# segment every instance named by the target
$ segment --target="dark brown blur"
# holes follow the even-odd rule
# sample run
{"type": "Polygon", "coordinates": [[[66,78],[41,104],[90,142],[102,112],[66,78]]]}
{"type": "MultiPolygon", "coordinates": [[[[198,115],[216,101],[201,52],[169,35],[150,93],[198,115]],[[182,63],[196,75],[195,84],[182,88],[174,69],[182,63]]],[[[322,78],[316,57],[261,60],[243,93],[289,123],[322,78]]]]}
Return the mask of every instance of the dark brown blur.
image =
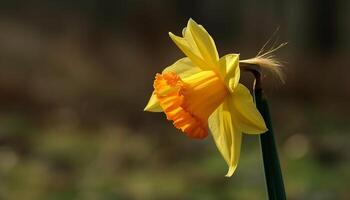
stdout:
{"type": "MultiPolygon", "coordinates": [[[[314,0],[288,0],[192,1],[182,0],[160,1],[118,0],[34,1],[2,0],[0,4],[0,200],[71,200],[120,199],[124,200],[189,199],[213,200],[220,199],[237,199],[241,200],[266,199],[263,173],[258,137],[245,135],[243,139],[241,159],[235,174],[230,178],[224,178],[227,168],[211,137],[201,141],[188,139],[173,127],[165,118],[164,114],[142,112],[151,94],[154,74],[184,56],[168,37],[169,31],[179,35],[190,17],[203,25],[215,39],[220,56],[230,53],[239,53],[242,59],[253,57],[278,27],[280,42],[288,41],[288,45],[276,53],[285,63],[286,84],[282,84],[268,73],[264,78],[264,87],[268,96],[276,135],[288,199],[295,200],[350,199],[349,185],[350,179],[350,105],[349,53],[350,49],[350,1],[314,0]]],[[[242,74],[247,86],[251,87],[252,79],[248,74],[242,74]]]]}

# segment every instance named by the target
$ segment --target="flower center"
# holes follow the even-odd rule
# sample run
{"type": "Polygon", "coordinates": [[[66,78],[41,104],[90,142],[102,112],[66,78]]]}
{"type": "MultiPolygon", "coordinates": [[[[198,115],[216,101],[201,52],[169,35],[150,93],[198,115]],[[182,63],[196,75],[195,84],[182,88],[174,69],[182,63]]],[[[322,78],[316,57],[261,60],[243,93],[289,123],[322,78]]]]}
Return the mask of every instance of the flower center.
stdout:
{"type": "Polygon", "coordinates": [[[214,71],[203,71],[182,79],[174,73],[157,74],[154,82],[154,86],[157,97],[166,115],[168,120],[172,120],[175,127],[182,130],[187,136],[194,138],[205,138],[208,134],[208,123],[207,121],[209,117],[222,102],[229,92],[226,87],[214,71]]]}

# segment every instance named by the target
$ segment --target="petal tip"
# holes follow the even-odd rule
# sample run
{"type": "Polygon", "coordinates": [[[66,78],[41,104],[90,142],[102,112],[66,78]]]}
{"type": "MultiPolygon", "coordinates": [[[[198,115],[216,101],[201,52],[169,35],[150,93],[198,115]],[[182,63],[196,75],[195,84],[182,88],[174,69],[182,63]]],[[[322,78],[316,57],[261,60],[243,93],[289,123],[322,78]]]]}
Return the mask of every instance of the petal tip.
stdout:
{"type": "Polygon", "coordinates": [[[196,22],[196,21],[191,18],[188,20],[187,27],[191,29],[192,26],[192,29],[198,27],[199,26],[196,22]]]}
{"type": "Polygon", "coordinates": [[[236,169],[237,165],[235,166],[230,166],[228,171],[226,175],[224,176],[227,177],[231,177],[234,173],[236,169]]]}
{"type": "Polygon", "coordinates": [[[176,35],[171,32],[168,32],[169,37],[176,43],[177,40],[179,40],[179,36],[176,35]]]}
{"type": "Polygon", "coordinates": [[[162,109],[160,105],[159,106],[159,102],[154,92],[153,92],[147,104],[144,108],[143,111],[150,112],[162,112],[162,109]]]}
{"type": "Polygon", "coordinates": [[[145,112],[152,112],[153,109],[152,108],[150,105],[146,105],[144,109],[142,110],[145,112]]]}
{"type": "Polygon", "coordinates": [[[188,23],[189,24],[196,23],[192,18],[189,18],[188,23]]]}
{"type": "Polygon", "coordinates": [[[269,130],[265,125],[263,129],[262,128],[262,133],[261,134],[265,133],[269,130]]]}
{"type": "Polygon", "coordinates": [[[150,105],[146,105],[143,110],[145,112],[149,112],[150,111],[149,108],[150,110],[149,106],[150,105]]]}
{"type": "Polygon", "coordinates": [[[260,129],[258,133],[258,134],[262,134],[267,132],[269,129],[268,129],[264,120],[265,119],[261,119],[263,120],[261,124],[260,129]]]}

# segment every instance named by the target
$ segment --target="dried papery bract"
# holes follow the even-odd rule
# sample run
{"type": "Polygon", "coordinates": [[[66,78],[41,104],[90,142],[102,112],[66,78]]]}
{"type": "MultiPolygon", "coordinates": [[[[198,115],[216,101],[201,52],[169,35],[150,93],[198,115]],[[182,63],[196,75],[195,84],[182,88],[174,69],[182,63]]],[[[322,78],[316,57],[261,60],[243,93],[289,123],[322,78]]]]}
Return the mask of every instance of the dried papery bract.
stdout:
{"type": "Polygon", "coordinates": [[[274,53],[281,48],[287,45],[289,43],[285,42],[278,45],[277,46],[278,40],[277,38],[273,43],[272,40],[275,36],[278,31],[278,29],[277,29],[267,42],[266,42],[260,50],[255,57],[247,59],[241,60],[240,59],[240,63],[248,64],[252,64],[260,66],[263,69],[265,69],[271,72],[277,76],[282,83],[286,82],[285,81],[285,77],[284,76],[282,66],[283,68],[283,62],[281,61],[277,58],[276,57],[274,53]],[[270,48],[267,47],[270,46],[270,48]]]}

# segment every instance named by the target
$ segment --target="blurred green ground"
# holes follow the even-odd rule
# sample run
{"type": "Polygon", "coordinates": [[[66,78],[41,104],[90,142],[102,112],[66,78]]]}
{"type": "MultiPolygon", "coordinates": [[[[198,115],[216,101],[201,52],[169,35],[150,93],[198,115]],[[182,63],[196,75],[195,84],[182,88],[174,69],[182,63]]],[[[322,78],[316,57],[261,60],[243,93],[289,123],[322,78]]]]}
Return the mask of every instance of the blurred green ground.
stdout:
{"type": "MultiPolygon", "coordinates": [[[[347,54],[350,49],[350,28],[348,13],[350,2],[325,0],[319,1],[253,1],[188,1],[182,0],[164,1],[96,1],[15,1],[5,0],[0,2],[0,200],[98,200],[119,199],[124,200],[191,199],[212,200],[219,199],[258,200],[266,198],[258,137],[245,135],[239,167],[232,178],[225,178],[227,167],[210,137],[201,141],[190,140],[175,130],[162,114],[146,113],[142,111],[151,93],[154,74],[183,56],[167,36],[168,30],[179,34],[190,16],[203,24],[214,37],[221,55],[233,52],[240,52],[243,59],[253,56],[279,25],[281,41],[288,41],[289,45],[280,51],[279,56],[287,61],[286,70],[287,81],[284,85],[267,75],[264,82],[271,109],[287,193],[289,200],[311,200],[350,199],[349,185],[350,175],[350,124],[350,84],[347,54]]],[[[251,77],[243,73],[242,81],[251,85],[251,77]]]]}
{"type": "MultiPolygon", "coordinates": [[[[191,141],[178,133],[166,121],[153,126],[147,125],[141,129],[132,129],[120,124],[111,124],[96,128],[85,129],[80,127],[63,124],[55,124],[49,127],[41,128],[32,126],[30,120],[18,114],[8,114],[0,118],[1,132],[9,134],[0,136],[8,143],[0,148],[0,199],[16,200],[21,199],[35,200],[46,199],[188,199],[264,199],[265,194],[258,138],[253,136],[245,136],[243,146],[240,164],[233,178],[225,178],[226,166],[210,137],[203,141],[191,141]]],[[[315,136],[300,132],[284,138],[277,134],[277,139],[285,139],[279,142],[280,153],[287,193],[290,199],[348,199],[349,195],[347,182],[350,178],[349,161],[345,159],[348,155],[347,134],[349,129],[346,125],[315,118],[315,123],[324,125],[315,136]]],[[[296,124],[296,120],[289,116],[281,120],[296,124]]],[[[276,133],[284,133],[288,131],[286,127],[277,129],[276,133]]],[[[322,116],[321,113],[308,113],[311,115],[322,116]]]]}

